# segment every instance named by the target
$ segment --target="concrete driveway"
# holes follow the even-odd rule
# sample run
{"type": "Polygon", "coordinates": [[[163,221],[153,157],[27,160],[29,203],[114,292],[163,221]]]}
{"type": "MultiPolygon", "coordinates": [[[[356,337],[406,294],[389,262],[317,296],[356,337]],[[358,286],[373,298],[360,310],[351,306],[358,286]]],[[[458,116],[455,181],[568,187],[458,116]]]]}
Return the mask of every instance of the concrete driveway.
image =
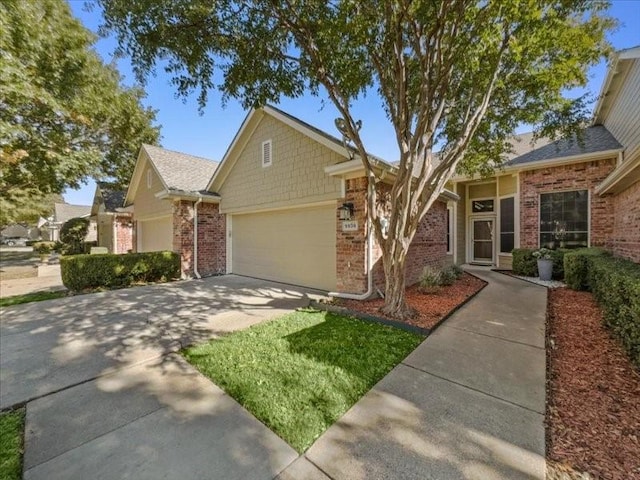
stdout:
{"type": "Polygon", "coordinates": [[[295,287],[230,275],[221,277],[98,293],[23,305],[2,309],[0,327],[0,409],[27,403],[24,467],[24,478],[205,478],[273,478],[298,456],[296,452],[214,385],[196,372],[174,352],[185,346],[254,324],[307,304],[317,293],[295,287]]]}

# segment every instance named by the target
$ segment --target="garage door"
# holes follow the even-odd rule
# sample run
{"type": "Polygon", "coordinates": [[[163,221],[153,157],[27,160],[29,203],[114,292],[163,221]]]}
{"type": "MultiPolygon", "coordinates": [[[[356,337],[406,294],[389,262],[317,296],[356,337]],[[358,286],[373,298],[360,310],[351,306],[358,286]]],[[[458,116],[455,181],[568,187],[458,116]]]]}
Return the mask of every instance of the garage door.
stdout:
{"type": "Polygon", "coordinates": [[[139,238],[138,243],[139,247],[139,251],[144,252],[167,250],[173,250],[173,239],[172,216],[164,217],[163,218],[138,222],[138,232],[139,238]]]}
{"type": "Polygon", "coordinates": [[[336,212],[334,205],[312,208],[304,208],[255,214],[232,215],[232,272],[238,274],[331,291],[336,289],[336,212]]]}

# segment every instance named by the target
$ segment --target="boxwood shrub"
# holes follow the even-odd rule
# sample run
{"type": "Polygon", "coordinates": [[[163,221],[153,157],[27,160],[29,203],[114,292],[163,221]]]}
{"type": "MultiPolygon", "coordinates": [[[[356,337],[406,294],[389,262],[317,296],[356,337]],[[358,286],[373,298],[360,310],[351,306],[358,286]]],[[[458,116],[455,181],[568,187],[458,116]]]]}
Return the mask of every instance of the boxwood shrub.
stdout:
{"type": "Polygon", "coordinates": [[[61,273],[63,284],[69,289],[73,291],[95,288],[114,288],[130,286],[135,283],[167,281],[179,278],[180,274],[180,258],[178,254],[173,252],[164,251],[160,252],[134,253],[120,255],[114,254],[91,255],[87,254],[68,256],[63,256],[60,260],[61,273]]]}
{"type": "Polygon", "coordinates": [[[605,251],[599,248],[585,248],[568,252],[564,257],[564,270],[565,282],[567,286],[574,290],[589,290],[588,265],[588,261],[590,257],[606,255],[605,251]]]}
{"type": "Polygon", "coordinates": [[[640,369],[640,265],[624,259],[603,255],[594,255],[587,258],[588,280],[589,286],[596,300],[603,310],[605,323],[622,342],[635,365],[640,369]]]}

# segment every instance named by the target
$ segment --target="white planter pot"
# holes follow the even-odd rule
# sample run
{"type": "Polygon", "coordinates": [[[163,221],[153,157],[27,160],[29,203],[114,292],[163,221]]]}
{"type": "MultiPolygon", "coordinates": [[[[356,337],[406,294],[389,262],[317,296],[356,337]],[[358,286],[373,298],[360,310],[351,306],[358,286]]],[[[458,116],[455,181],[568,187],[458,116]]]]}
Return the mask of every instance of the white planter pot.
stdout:
{"type": "Polygon", "coordinates": [[[550,281],[552,278],[553,263],[552,260],[544,259],[538,259],[537,262],[539,276],[540,280],[546,281],[550,281]]]}

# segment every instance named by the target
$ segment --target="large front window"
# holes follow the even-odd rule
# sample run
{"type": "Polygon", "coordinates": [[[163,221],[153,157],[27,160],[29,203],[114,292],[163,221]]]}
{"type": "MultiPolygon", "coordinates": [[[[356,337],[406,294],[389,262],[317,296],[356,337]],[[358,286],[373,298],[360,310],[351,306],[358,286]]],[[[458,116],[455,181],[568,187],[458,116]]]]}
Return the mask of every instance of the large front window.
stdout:
{"type": "Polygon", "coordinates": [[[540,246],[553,249],[562,248],[576,248],[589,246],[588,227],[589,196],[587,190],[540,194],[540,246]]]}

